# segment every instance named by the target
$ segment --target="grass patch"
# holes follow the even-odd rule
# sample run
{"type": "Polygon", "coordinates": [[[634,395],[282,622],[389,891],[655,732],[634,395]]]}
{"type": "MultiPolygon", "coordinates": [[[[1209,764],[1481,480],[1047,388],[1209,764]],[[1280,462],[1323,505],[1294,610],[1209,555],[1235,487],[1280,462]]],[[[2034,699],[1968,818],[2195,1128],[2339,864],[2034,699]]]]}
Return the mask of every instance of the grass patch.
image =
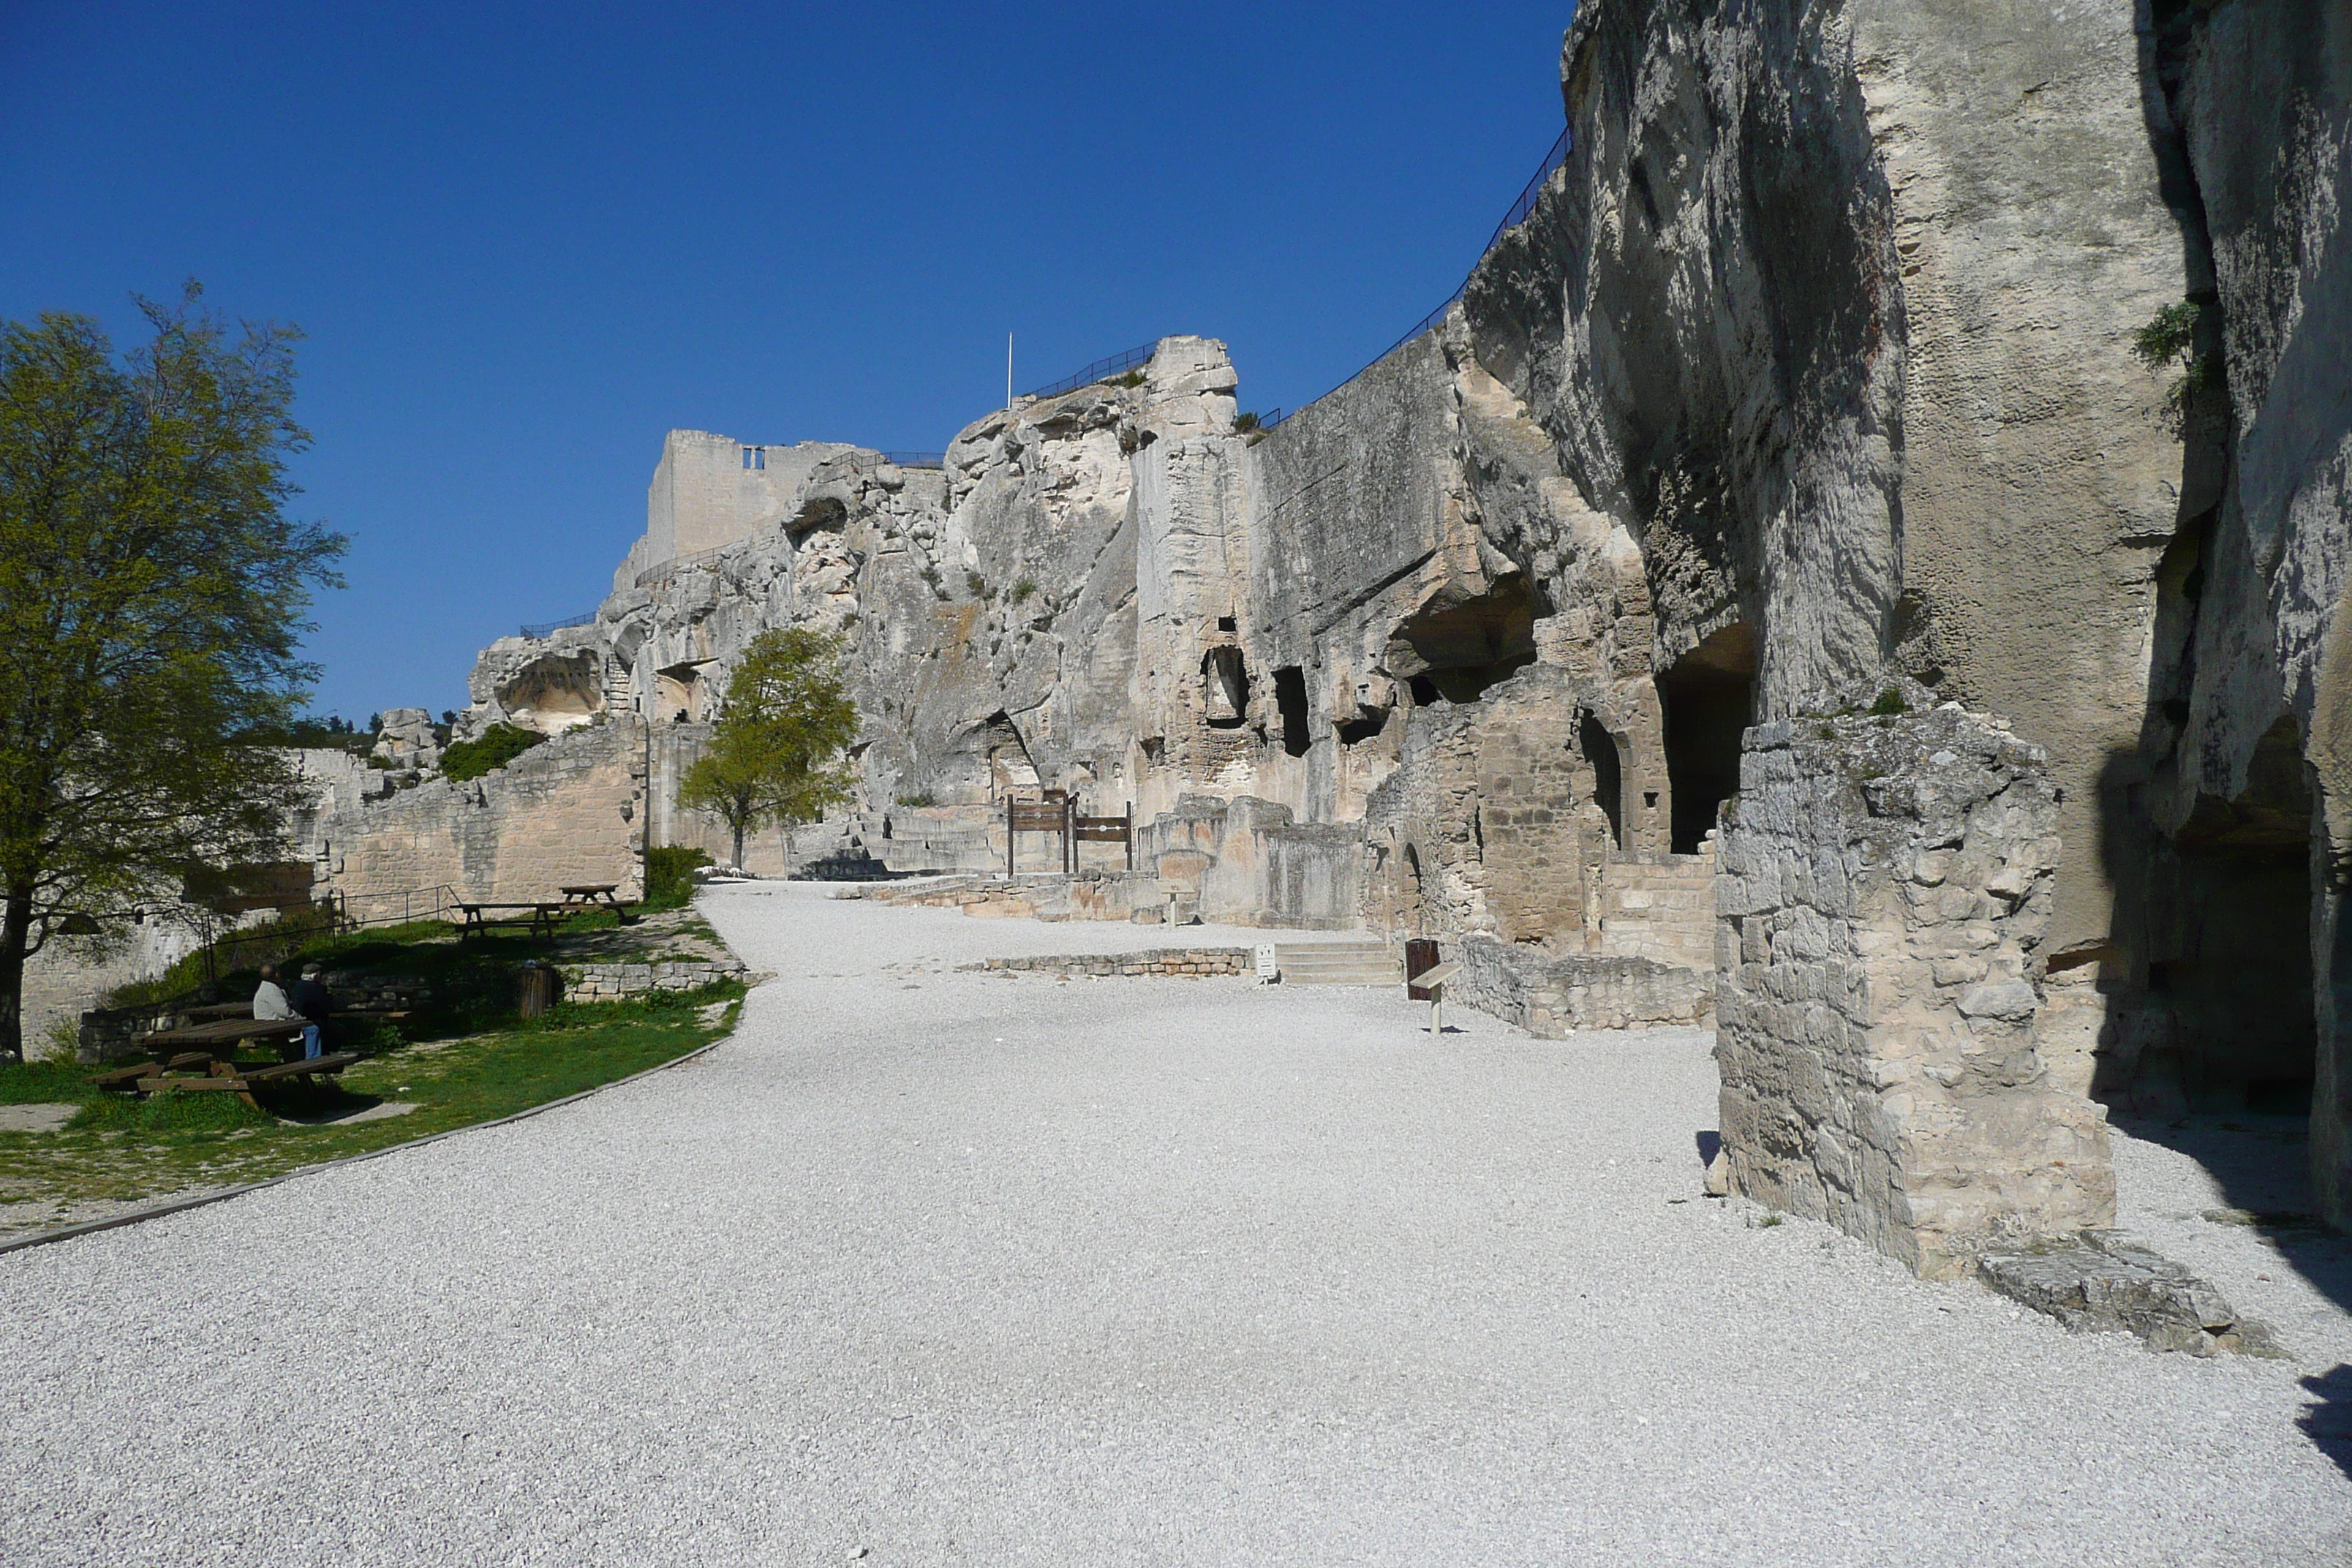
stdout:
{"type": "Polygon", "coordinates": [[[172,1094],[135,1100],[94,1090],[85,1069],[44,1063],[0,1068],[0,1102],[68,1101],[84,1106],[68,1127],[55,1133],[0,1133],[0,1202],[133,1201],[194,1187],[247,1183],[510,1115],[674,1060],[731,1030],[745,988],[731,980],[689,993],[664,993],[608,1004],[562,1004],[528,1023],[508,1016],[498,1027],[441,1040],[412,1038],[383,1025],[383,1052],[351,1068],[337,1085],[305,1092],[286,1089],[268,1094],[261,1111],[226,1093],[172,1094]],[[408,1114],[354,1123],[331,1120],[395,1100],[417,1107],[408,1114]],[[711,1004],[725,1004],[724,1012],[704,1020],[711,1004]]]}

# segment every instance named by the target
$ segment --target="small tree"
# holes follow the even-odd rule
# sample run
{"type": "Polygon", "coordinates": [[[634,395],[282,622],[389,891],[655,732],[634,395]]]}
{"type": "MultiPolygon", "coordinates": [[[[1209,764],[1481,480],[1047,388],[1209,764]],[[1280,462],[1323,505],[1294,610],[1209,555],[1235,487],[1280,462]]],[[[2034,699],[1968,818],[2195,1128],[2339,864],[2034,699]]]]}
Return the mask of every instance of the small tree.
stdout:
{"type": "Polygon", "coordinates": [[[765,631],[750,644],[730,677],[709,747],[688,772],[680,786],[680,804],[719,816],[732,832],[734,865],[742,866],[746,834],[765,824],[782,826],[820,819],[827,806],[851,797],[852,779],[839,754],[856,737],[860,721],[839,676],[840,640],[803,627],[765,631]]]}
{"type": "Polygon", "coordinates": [[[59,313],[0,325],[0,1056],[21,1056],[24,964],[55,937],[121,938],[124,913],[198,867],[223,869],[282,855],[284,812],[302,797],[291,763],[268,743],[290,726],[313,668],[297,657],[311,586],[336,584],[329,566],[344,546],[341,537],[286,518],[287,459],[309,440],[291,417],[293,328],[245,325],[237,334],[199,310],[194,285],[176,307],[141,301],[155,337],[121,362],[95,321],[59,313]]]}

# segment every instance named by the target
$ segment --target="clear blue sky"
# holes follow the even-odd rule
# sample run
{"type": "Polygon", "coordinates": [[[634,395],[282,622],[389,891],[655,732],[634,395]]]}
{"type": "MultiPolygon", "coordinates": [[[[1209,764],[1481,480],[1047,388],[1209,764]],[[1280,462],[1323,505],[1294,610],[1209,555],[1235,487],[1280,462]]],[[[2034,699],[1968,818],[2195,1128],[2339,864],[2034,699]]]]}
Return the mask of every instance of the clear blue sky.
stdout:
{"type": "Polygon", "coordinates": [[[1228,341],[1247,407],[1297,406],[1349,375],[1451,290],[1561,127],[1556,58],[1573,0],[1241,6],[1171,13],[1133,5],[393,5],[0,1],[0,315],[87,311],[128,342],[138,327],[130,295],[168,296],[194,276],[222,311],[303,327],[299,412],[316,444],[300,461],[301,510],[352,535],[348,586],[316,605],[320,711],[460,706],[474,650],[517,625],[592,609],[644,521],[644,492],[667,428],[697,426],[768,444],[820,438],[929,449],[1002,402],[1004,333],[1016,332],[1024,387],[1169,331],[1228,341]]]}

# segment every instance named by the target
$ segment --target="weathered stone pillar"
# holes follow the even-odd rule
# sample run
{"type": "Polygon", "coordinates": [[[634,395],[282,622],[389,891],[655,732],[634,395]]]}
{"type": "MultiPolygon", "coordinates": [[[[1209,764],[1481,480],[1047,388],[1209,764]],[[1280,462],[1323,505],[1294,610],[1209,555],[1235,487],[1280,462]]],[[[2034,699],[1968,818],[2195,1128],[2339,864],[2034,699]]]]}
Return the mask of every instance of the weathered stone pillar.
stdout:
{"type": "Polygon", "coordinates": [[[2042,953],[2059,849],[2057,790],[2045,779],[2046,754],[1985,718],[1948,705],[1926,711],[1797,718],[1752,728],[1745,738],[1739,796],[1726,805],[1719,845],[1718,1048],[1722,1129],[1736,1192],[1798,1215],[1825,1219],[1931,1278],[1959,1274],[1990,1242],[2112,1224],[2115,1191],[2102,1110],[2052,1080],[2035,1049],[2042,953]]]}

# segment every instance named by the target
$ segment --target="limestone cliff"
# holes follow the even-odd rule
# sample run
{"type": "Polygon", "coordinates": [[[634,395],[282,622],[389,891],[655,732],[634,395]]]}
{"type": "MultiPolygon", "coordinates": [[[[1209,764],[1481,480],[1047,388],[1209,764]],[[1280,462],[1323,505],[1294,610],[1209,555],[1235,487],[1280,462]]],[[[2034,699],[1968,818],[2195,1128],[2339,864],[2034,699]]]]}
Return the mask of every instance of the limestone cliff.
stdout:
{"type": "MultiPolygon", "coordinates": [[[[1736,912],[1725,1036],[1742,1086],[1726,1124],[1776,1142],[1731,1166],[1831,1213],[1920,1267],[1958,1267],[1983,1237],[2083,1220],[2105,1191],[2091,1092],[2133,1106],[2290,1098],[2313,1079],[2323,1184],[2343,1215],[2352,1073],[2334,1009],[2338,868],[2352,853],[2352,658],[2336,618],[2351,543],[2344,247],[2347,65],[2341,8],[2028,0],[1848,0],[1731,8],[1689,0],[1585,0],[1565,38],[1560,73],[1574,153],[1489,251],[1443,321],[1267,433],[1235,429],[1235,368],[1215,341],[1171,336],[1134,373],[988,414],[932,458],[673,432],[648,494],[648,524],[592,625],[487,650],[460,732],[502,720],[638,755],[644,810],[627,832],[719,845],[672,799],[742,647],[765,626],[805,623],[841,632],[861,715],[859,800],[841,822],[753,851],[772,870],[847,841],[898,868],[1003,866],[1003,802],[1051,790],[1156,826],[1141,838],[1228,907],[1278,861],[1286,889],[1235,917],[1366,924],[1469,944],[1486,994],[1552,997],[1654,963],[1685,977],[1715,966],[1706,888],[1723,821],[1761,833],[1824,868],[1886,837],[1870,790],[1833,787],[1807,740],[1874,705],[1904,734],[2010,735],[2033,773],[2032,919],[1990,881],[1941,927],[1900,902],[1940,817],[1923,807],[1872,900],[1826,891],[1736,912]],[[2001,1044],[2001,1094],[1955,1121],[1967,1150],[1882,1138],[1876,1163],[1809,1153],[1889,1112],[1883,1084],[1826,1106],[1772,1102],[1807,1026],[1756,1002],[1832,971],[1867,988],[1883,971],[1889,995],[1847,997],[1853,1061],[1896,1062],[1906,1029],[2001,1044]],[[2005,1171],[1992,1197],[1939,1232],[1893,1185],[1905,1171],[1930,1184],[2005,1171]],[[1993,932],[2006,1012],[1970,1023],[1958,949],[1993,932]],[[2135,335],[2184,300],[2201,308],[2190,364],[2143,363],[2135,335]],[[2073,1165],[2045,1181],[2027,1146],[2063,1131],[2073,1165]],[[1891,942],[1917,962],[1874,970],[1866,950],[1891,942]],[[1821,910],[1848,952],[1812,951],[1821,910]]],[[[1978,858],[2025,851],[1979,822],[1978,858]]]]}

